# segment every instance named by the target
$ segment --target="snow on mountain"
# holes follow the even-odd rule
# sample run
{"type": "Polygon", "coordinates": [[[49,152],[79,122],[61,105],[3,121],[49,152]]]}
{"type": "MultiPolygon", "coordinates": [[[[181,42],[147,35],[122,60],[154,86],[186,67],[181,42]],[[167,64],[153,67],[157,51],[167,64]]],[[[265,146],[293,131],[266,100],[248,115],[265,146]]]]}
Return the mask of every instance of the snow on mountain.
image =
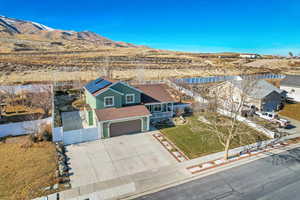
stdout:
{"type": "Polygon", "coordinates": [[[124,47],[136,47],[135,45],[127,43],[117,42],[104,37],[96,33],[89,31],[84,31],[80,32],[54,29],[45,25],[35,22],[17,19],[4,16],[0,16],[0,37],[12,37],[16,36],[18,39],[18,36],[24,34],[26,38],[32,38],[36,41],[37,37],[39,40],[56,41],[54,42],[61,41],[72,41],[79,44],[83,42],[89,43],[93,43],[94,45],[124,47]]]}
{"type": "Polygon", "coordinates": [[[42,30],[46,30],[51,31],[56,30],[54,29],[39,23],[34,22],[30,22],[33,24],[37,26],[42,30]]]}

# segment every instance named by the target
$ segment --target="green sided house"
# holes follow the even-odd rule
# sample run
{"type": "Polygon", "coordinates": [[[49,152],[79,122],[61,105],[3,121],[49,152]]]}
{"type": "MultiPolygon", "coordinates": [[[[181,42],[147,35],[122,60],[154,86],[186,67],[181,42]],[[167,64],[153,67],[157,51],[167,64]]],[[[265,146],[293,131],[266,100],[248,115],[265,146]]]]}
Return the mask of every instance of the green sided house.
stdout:
{"type": "Polygon", "coordinates": [[[124,82],[104,79],[99,77],[98,79],[91,81],[86,85],[84,86],[85,92],[87,121],[90,126],[97,126],[99,130],[99,138],[105,138],[134,133],[149,131],[150,127],[150,122],[153,122],[173,117],[173,105],[175,101],[170,94],[170,89],[166,84],[143,85],[138,85],[132,86],[124,82]]]}

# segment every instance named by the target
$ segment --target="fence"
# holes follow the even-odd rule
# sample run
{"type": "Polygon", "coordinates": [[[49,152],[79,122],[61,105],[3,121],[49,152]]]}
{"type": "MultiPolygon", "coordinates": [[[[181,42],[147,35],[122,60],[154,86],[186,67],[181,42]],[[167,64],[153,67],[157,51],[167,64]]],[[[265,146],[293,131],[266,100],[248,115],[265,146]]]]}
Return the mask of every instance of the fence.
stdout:
{"type": "Polygon", "coordinates": [[[66,145],[80,143],[100,139],[99,137],[99,133],[98,128],[92,127],[94,128],[87,128],[75,130],[67,131],[63,131],[62,127],[58,127],[53,129],[53,142],[63,142],[65,146],[66,145]]]}
{"type": "MultiPolygon", "coordinates": [[[[195,100],[196,101],[203,104],[207,103],[207,100],[203,98],[196,92],[191,91],[187,89],[177,85],[176,83],[170,81],[169,80],[168,85],[194,98],[195,100]]],[[[274,132],[264,128],[264,127],[261,126],[256,124],[253,122],[241,116],[237,116],[237,119],[245,123],[256,130],[261,132],[265,134],[271,138],[273,138],[275,137],[275,133],[274,132]]],[[[230,112],[225,110],[219,109],[219,111],[218,112],[223,115],[231,117],[232,115],[230,112]]]]}
{"type": "Polygon", "coordinates": [[[28,121],[12,123],[0,125],[0,137],[11,136],[16,136],[21,135],[30,134],[34,132],[40,128],[42,124],[47,124],[51,125],[52,121],[52,117],[48,117],[50,118],[41,119],[41,120],[28,121]]]}
{"type": "Polygon", "coordinates": [[[175,89],[185,94],[194,98],[195,100],[196,101],[202,103],[206,103],[207,101],[203,98],[196,92],[192,91],[180,86],[173,82],[169,80],[166,80],[165,83],[170,86],[170,87],[175,89]]]}
{"type": "Polygon", "coordinates": [[[189,78],[175,79],[175,81],[173,82],[180,83],[195,84],[212,83],[221,82],[231,80],[240,80],[244,79],[249,80],[249,79],[253,80],[260,79],[281,79],[285,78],[285,75],[275,74],[256,74],[254,75],[249,75],[231,76],[221,76],[203,77],[197,77],[189,78]]]}
{"type": "MultiPolygon", "coordinates": [[[[275,138],[275,132],[274,132],[263,127],[259,125],[258,125],[251,121],[239,115],[237,116],[237,120],[238,120],[245,123],[249,126],[253,128],[258,131],[262,132],[263,133],[269,137],[271,138],[275,138]]],[[[219,111],[218,112],[223,115],[230,117],[232,117],[232,113],[231,113],[228,111],[219,109],[219,111]]]]}

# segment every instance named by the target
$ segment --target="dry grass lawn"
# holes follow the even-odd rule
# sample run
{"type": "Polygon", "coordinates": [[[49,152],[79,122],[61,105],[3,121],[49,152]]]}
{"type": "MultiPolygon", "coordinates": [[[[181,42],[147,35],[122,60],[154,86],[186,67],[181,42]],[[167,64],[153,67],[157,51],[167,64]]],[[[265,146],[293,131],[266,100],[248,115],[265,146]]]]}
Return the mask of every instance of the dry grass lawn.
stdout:
{"type": "Polygon", "coordinates": [[[287,104],[285,105],[283,110],[278,113],[283,116],[284,116],[300,121],[300,103],[296,103],[294,104],[287,104]]]}
{"type": "Polygon", "coordinates": [[[56,182],[55,178],[56,162],[55,146],[49,142],[42,142],[35,144],[29,148],[21,148],[21,144],[12,142],[14,143],[0,143],[0,153],[1,157],[0,174],[0,200],[25,200],[33,198],[44,194],[41,189],[47,186],[56,182]]]}
{"type": "MultiPolygon", "coordinates": [[[[164,128],[160,129],[160,131],[191,159],[210,154],[218,152],[224,151],[224,146],[221,145],[216,135],[205,129],[204,123],[197,120],[197,116],[186,117],[189,123],[185,125],[180,125],[172,127],[164,128]]],[[[242,127],[245,132],[252,132],[248,135],[242,135],[238,138],[233,139],[230,146],[231,149],[241,146],[254,143],[258,141],[263,141],[269,138],[263,134],[256,131],[246,125],[242,124],[242,127]]],[[[225,127],[224,122],[220,127],[225,127]]]]}

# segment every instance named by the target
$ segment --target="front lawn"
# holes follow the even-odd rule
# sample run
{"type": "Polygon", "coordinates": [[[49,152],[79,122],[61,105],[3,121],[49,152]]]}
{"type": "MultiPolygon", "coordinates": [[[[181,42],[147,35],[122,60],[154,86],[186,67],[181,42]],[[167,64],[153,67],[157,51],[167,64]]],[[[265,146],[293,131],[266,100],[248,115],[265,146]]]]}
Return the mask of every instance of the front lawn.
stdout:
{"type": "MultiPolygon", "coordinates": [[[[189,122],[185,125],[179,125],[174,127],[166,128],[162,128],[160,131],[187,155],[190,159],[222,151],[224,151],[224,147],[219,143],[218,137],[209,131],[204,129],[205,125],[204,122],[199,121],[197,116],[192,116],[186,118],[189,122]]],[[[243,124],[243,129],[252,131],[250,135],[243,135],[239,140],[235,139],[231,144],[230,148],[234,148],[245,145],[255,143],[254,142],[268,139],[268,137],[263,134],[258,132],[243,124]]]]}
{"type": "Polygon", "coordinates": [[[300,103],[297,103],[293,104],[286,104],[283,109],[278,113],[283,116],[284,116],[300,121],[300,103]]]}
{"type": "Polygon", "coordinates": [[[7,199],[20,199],[24,200],[31,199],[38,196],[45,194],[41,189],[49,185],[56,183],[55,174],[57,160],[56,162],[56,158],[55,147],[53,143],[49,142],[42,142],[33,144],[33,146],[28,148],[22,148],[20,142],[14,142],[10,143],[0,143],[0,153],[1,157],[0,172],[0,199],[6,200],[7,199]]]}

